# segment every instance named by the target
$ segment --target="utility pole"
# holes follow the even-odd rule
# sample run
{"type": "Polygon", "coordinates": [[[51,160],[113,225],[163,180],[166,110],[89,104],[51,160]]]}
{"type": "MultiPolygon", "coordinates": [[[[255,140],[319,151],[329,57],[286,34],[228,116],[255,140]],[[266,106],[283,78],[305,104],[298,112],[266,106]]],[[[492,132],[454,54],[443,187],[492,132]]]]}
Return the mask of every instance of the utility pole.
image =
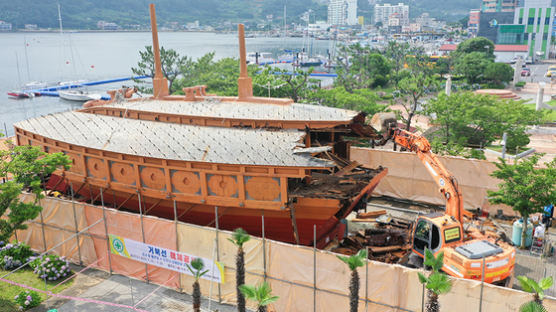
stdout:
{"type": "Polygon", "coordinates": [[[287,5],[287,0],[284,5],[284,15],[283,13],[284,21],[284,37],[287,37],[287,21],[286,23],[287,17],[286,9],[287,5]]]}
{"type": "Polygon", "coordinates": [[[449,76],[448,74],[445,88],[445,92],[447,96],[450,96],[451,94],[452,82],[452,78],[450,74],[449,76]]]}
{"type": "Polygon", "coordinates": [[[521,70],[523,62],[522,58],[520,57],[519,57],[516,62],[515,70],[514,71],[513,84],[514,88],[519,81],[521,74],[521,70]]]}

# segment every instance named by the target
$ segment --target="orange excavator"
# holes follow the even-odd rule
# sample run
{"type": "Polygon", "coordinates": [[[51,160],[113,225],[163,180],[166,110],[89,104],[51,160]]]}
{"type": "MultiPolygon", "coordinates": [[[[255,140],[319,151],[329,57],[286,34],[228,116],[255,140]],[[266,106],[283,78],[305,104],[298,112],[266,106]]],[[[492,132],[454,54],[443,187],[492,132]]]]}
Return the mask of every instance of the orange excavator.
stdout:
{"type": "Polygon", "coordinates": [[[439,191],[446,200],[446,212],[419,216],[413,228],[412,239],[412,256],[422,260],[426,249],[431,250],[435,255],[444,251],[444,264],[443,271],[452,276],[476,280],[481,280],[484,272],[484,281],[488,283],[505,284],[513,274],[516,254],[514,247],[503,240],[495,232],[483,231],[464,224],[464,217],[470,217],[471,213],[464,210],[462,193],[455,178],[442,164],[436,156],[432,153],[430,144],[426,138],[407,131],[393,127],[391,123],[387,128],[384,138],[378,145],[384,144],[391,139],[397,145],[416,153],[427,169],[439,187],[439,191]]]}

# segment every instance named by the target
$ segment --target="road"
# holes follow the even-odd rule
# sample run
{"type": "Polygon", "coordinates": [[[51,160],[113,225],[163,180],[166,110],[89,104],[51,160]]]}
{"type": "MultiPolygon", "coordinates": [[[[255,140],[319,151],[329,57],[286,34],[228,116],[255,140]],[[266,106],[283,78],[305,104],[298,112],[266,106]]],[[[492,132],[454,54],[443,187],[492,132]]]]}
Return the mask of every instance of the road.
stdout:
{"type": "Polygon", "coordinates": [[[529,77],[522,77],[522,81],[523,80],[527,82],[541,82],[550,83],[550,78],[545,76],[546,73],[549,65],[553,65],[554,64],[544,63],[539,63],[535,64],[527,64],[527,67],[530,68],[531,72],[531,76],[529,77]]]}

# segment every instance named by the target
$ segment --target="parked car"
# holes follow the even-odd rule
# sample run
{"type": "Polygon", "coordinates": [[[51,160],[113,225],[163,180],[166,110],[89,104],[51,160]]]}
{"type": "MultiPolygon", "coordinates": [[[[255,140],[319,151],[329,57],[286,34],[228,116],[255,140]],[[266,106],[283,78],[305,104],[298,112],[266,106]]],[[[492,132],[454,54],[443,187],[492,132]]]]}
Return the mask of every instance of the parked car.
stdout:
{"type": "Polygon", "coordinates": [[[531,73],[530,68],[526,67],[524,67],[523,69],[522,67],[521,75],[522,77],[526,77],[531,76],[531,73]]]}
{"type": "Polygon", "coordinates": [[[544,75],[547,77],[552,77],[552,75],[556,75],[556,65],[552,65],[550,66],[549,66],[546,74],[544,75]]]}
{"type": "Polygon", "coordinates": [[[534,63],[533,58],[529,57],[528,56],[525,60],[525,63],[528,64],[532,64],[534,63]]]}

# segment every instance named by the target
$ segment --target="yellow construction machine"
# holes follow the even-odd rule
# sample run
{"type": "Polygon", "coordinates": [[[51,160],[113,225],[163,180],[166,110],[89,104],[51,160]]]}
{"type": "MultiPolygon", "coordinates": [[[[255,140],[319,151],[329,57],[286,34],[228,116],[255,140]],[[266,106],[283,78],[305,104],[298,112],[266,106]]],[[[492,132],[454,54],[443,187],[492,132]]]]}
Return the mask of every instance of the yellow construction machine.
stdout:
{"type": "Polygon", "coordinates": [[[516,252],[514,247],[500,238],[496,233],[480,230],[464,224],[464,217],[470,217],[471,213],[464,210],[462,193],[455,178],[442,164],[436,156],[432,153],[430,144],[426,138],[395,127],[395,123],[383,121],[380,127],[384,137],[377,145],[382,145],[391,140],[397,145],[415,153],[422,162],[439,187],[439,191],[446,200],[446,209],[444,213],[435,213],[418,217],[413,228],[412,239],[412,256],[422,260],[426,249],[431,250],[435,255],[444,251],[444,264],[443,271],[452,276],[476,280],[482,280],[484,272],[484,281],[488,283],[504,284],[513,273],[514,269],[516,252]]]}

